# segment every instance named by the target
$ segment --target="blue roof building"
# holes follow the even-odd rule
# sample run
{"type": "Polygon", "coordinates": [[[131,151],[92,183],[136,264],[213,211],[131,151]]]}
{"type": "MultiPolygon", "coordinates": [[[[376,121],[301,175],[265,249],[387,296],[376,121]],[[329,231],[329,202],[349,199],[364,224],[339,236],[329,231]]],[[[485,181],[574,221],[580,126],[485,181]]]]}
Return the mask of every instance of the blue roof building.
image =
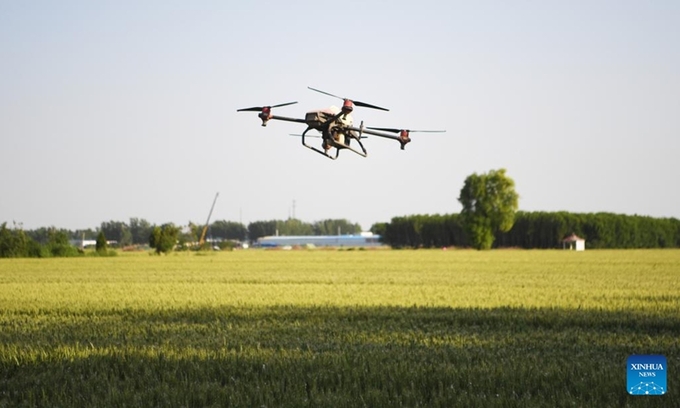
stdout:
{"type": "Polygon", "coordinates": [[[268,236],[257,239],[258,246],[263,247],[307,246],[324,247],[378,247],[382,246],[379,235],[367,234],[359,235],[335,235],[331,236],[327,235],[317,236],[268,236]]]}

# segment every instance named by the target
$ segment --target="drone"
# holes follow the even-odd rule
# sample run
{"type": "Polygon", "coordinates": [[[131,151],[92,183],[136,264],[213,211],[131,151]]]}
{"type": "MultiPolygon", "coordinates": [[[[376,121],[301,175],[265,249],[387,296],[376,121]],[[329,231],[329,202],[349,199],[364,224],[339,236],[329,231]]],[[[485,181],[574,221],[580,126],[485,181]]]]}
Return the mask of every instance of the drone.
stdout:
{"type": "Polygon", "coordinates": [[[369,108],[384,111],[390,111],[385,108],[363,102],[342,97],[308,86],[310,90],[343,100],[343,104],[341,108],[334,106],[324,109],[315,110],[307,112],[304,119],[272,115],[272,109],[296,104],[297,101],[267,106],[261,106],[238,109],[237,112],[259,112],[258,116],[261,120],[263,128],[271,120],[278,120],[305,124],[307,127],[301,135],[291,135],[295,136],[301,136],[302,145],[324,156],[333,160],[337,159],[341,150],[345,149],[367,158],[367,151],[361,140],[370,135],[394,140],[400,143],[401,151],[411,140],[409,136],[411,132],[424,132],[435,133],[446,132],[442,130],[415,130],[379,127],[364,127],[363,120],[358,128],[354,126],[351,114],[355,107],[369,108]],[[306,139],[311,137],[322,138],[321,149],[312,146],[307,143],[306,139]],[[350,145],[353,140],[357,142],[359,149],[350,145]],[[307,134],[313,129],[319,133],[307,134]],[[335,149],[334,153],[331,149],[335,149]]]}

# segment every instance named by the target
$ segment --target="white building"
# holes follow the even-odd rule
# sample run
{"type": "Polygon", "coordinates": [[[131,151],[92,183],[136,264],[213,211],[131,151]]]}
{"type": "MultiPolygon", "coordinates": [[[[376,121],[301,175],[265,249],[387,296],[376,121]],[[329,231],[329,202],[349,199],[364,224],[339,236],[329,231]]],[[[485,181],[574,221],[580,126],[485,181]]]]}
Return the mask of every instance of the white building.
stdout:
{"type": "Polygon", "coordinates": [[[572,233],[571,235],[562,240],[564,250],[565,249],[580,251],[585,251],[585,239],[577,236],[576,234],[572,233]]]}

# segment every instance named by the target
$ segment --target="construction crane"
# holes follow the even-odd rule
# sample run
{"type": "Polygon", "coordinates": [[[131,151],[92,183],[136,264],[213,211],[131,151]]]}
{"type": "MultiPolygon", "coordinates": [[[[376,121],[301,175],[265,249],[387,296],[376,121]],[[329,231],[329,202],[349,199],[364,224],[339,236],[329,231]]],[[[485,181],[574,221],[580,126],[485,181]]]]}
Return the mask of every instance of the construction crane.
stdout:
{"type": "Polygon", "coordinates": [[[209,228],[209,224],[212,213],[214,209],[215,204],[219,195],[218,191],[215,196],[206,222],[201,234],[199,241],[199,246],[203,246],[208,228],[209,228]]]}

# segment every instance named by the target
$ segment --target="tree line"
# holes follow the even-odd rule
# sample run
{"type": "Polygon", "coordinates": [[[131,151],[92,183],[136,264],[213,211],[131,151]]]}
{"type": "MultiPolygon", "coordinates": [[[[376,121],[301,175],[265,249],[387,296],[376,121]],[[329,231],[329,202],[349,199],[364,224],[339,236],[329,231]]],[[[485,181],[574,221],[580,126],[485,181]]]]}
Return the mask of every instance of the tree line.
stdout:
{"type": "Polygon", "coordinates": [[[454,246],[487,249],[494,247],[544,248],[557,248],[563,245],[563,241],[568,235],[575,234],[585,240],[587,248],[680,248],[680,221],[674,218],[656,218],[645,216],[605,213],[533,212],[517,212],[518,198],[513,179],[507,176],[504,168],[483,174],[473,174],[467,177],[458,199],[463,208],[460,214],[440,215],[417,215],[393,218],[390,223],[374,226],[373,232],[379,233],[384,243],[396,248],[425,248],[454,246]]]}
{"type": "MultiPolygon", "coordinates": [[[[534,212],[518,211],[514,217],[514,225],[506,232],[496,231],[493,248],[514,247],[532,249],[560,248],[565,237],[573,233],[585,239],[587,248],[680,248],[680,220],[673,218],[656,218],[645,216],[604,213],[534,212]]],[[[166,251],[178,244],[183,245],[197,241],[204,227],[192,223],[186,228],[182,229],[170,223],[159,226],[153,225],[144,219],[131,218],[129,223],[114,221],[103,222],[97,230],[80,230],[72,231],[51,227],[32,230],[24,230],[18,226],[8,227],[6,223],[0,224],[0,257],[33,257],[76,256],[80,253],[70,242],[76,239],[96,239],[100,233],[110,241],[117,241],[117,246],[146,245],[166,251]]],[[[390,222],[374,224],[371,229],[373,233],[381,235],[383,243],[394,248],[474,247],[464,225],[464,217],[460,214],[415,215],[394,217],[390,222]]],[[[257,221],[245,226],[240,223],[221,220],[210,224],[212,239],[242,241],[251,240],[270,235],[318,235],[351,234],[360,233],[360,226],[345,220],[326,220],[313,223],[306,223],[296,219],[257,221]]]]}
{"type": "MultiPolygon", "coordinates": [[[[8,226],[6,222],[0,225],[0,257],[31,257],[76,256],[82,253],[70,242],[84,240],[95,240],[99,242],[97,246],[97,250],[110,245],[104,245],[107,241],[121,248],[132,246],[149,246],[159,252],[166,252],[174,248],[186,248],[199,241],[206,226],[190,222],[183,227],[170,223],[155,225],[144,219],[138,218],[130,218],[129,222],[111,220],[104,222],[96,229],[75,230],[59,229],[52,227],[43,227],[33,230],[25,230],[19,225],[8,226]]],[[[224,243],[254,241],[261,237],[271,235],[317,235],[354,234],[361,232],[361,226],[344,219],[330,219],[309,223],[293,218],[285,220],[255,221],[246,226],[238,222],[217,220],[207,226],[207,236],[210,241],[219,241],[224,243]]],[[[109,253],[103,250],[98,253],[109,253]]]]}
{"type": "MultiPolygon", "coordinates": [[[[680,247],[680,221],[674,218],[655,218],[644,216],[607,213],[529,212],[517,212],[518,196],[513,179],[507,176],[505,168],[481,174],[475,173],[467,177],[458,199],[463,208],[460,214],[438,215],[415,215],[393,218],[391,222],[372,225],[371,232],[381,235],[383,243],[396,248],[472,247],[478,249],[488,249],[494,247],[544,248],[559,248],[567,235],[575,234],[585,239],[587,248],[663,248],[680,247]]],[[[97,236],[97,253],[106,254],[106,241],[115,241],[119,246],[148,245],[159,253],[178,248],[194,247],[196,242],[202,243],[207,231],[211,242],[254,241],[264,236],[279,235],[326,235],[355,234],[361,232],[360,226],[343,219],[330,219],[309,223],[297,219],[257,221],[247,225],[223,220],[204,226],[190,222],[185,229],[170,223],[156,226],[143,219],[131,218],[129,224],[118,221],[103,222],[98,231],[90,230],[70,232],[48,228],[25,232],[19,227],[7,228],[6,223],[0,225],[0,257],[37,256],[66,256],[73,252],[66,243],[69,235],[75,239],[93,239],[97,236]]]]}
{"type": "MultiPolygon", "coordinates": [[[[647,216],[606,213],[532,212],[518,211],[514,216],[514,224],[507,232],[496,231],[492,247],[514,247],[530,249],[535,248],[545,249],[562,247],[562,240],[573,233],[586,240],[586,248],[616,249],[637,248],[680,248],[680,220],[673,218],[655,218],[647,216]]],[[[465,227],[463,214],[436,215],[416,215],[395,217],[388,223],[377,224],[372,228],[372,232],[381,234],[383,243],[398,248],[475,247],[465,227]]]]}
{"type": "Polygon", "coordinates": [[[78,249],[70,244],[70,238],[67,231],[54,228],[44,228],[38,231],[25,231],[15,225],[14,228],[8,228],[6,222],[0,225],[0,258],[15,257],[60,257],[75,256],[79,255],[78,249]],[[36,240],[34,237],[40,235],[40,241],[36,240]]]}

